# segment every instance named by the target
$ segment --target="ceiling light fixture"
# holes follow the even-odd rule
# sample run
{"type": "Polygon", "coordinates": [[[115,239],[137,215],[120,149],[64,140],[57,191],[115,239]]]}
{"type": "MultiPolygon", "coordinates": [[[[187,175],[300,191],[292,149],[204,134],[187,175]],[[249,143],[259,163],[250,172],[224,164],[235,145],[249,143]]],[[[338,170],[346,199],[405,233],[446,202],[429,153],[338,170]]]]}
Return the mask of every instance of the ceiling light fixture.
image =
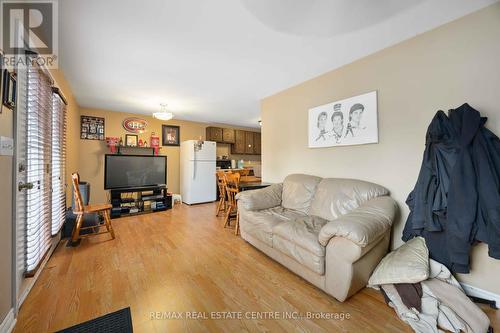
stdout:
{"type": "Polygon", "coordinates": [[[164,121],[167,121],[173,118],[174,117],[173,113],[168,111],[167,108],[167,104],[160,104],[160,112],[154,112],[153,115],[154,118],[164,121]]]}

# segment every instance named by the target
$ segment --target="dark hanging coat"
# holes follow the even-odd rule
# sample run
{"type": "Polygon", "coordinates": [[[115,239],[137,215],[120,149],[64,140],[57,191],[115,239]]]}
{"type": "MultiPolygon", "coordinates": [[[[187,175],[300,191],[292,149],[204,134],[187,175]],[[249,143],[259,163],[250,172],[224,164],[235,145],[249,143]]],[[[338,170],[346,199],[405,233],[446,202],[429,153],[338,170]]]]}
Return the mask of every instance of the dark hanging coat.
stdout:
{"type": "Polygon", "coordinates": [[[469,255],[471,246],[476,240],[489,244],[489,256],[500,260],[500,139],[484,126],[487,118],[481,117],[478,111],[466,104],[449,111],[448,117],[442,110],[437,112],[427,130],[425,151],[419,176],[415,187],[408,197],[407,203],[411,211],[403,232],[403,240],[406,241],[417,235],[425,238],[432,258],[444,264],[453,272],[469,273],[469,255]]]}

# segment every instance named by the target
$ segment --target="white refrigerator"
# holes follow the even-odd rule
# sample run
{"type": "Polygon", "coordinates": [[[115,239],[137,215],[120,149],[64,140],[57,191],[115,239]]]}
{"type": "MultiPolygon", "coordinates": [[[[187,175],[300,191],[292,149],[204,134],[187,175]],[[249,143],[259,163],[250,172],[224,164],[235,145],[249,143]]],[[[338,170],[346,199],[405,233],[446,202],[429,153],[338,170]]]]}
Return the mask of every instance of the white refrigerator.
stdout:
{"type": "Polygon", "coordinates": [[[187,204],[194,204],[208,202],[212,202],[216,200],[216,143],[211,141],[188,140],[181,143],[180,150],[180,184],[182,201],[187,204]]]}

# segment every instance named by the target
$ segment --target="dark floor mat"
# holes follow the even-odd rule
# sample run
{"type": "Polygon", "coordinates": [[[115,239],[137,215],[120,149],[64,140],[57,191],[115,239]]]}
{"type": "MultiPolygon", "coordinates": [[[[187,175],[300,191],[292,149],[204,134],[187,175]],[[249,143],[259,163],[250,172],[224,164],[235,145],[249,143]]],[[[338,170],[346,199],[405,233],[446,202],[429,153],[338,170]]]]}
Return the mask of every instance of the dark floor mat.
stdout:
{"type": "Polygon", "coordinates": [[[132,320],[131,316],[130,307],[125,308],[82,323],[76,325],[62,330],[57,333],[93,333],[97,332],[102,333],[133,333],[132,320]]]}

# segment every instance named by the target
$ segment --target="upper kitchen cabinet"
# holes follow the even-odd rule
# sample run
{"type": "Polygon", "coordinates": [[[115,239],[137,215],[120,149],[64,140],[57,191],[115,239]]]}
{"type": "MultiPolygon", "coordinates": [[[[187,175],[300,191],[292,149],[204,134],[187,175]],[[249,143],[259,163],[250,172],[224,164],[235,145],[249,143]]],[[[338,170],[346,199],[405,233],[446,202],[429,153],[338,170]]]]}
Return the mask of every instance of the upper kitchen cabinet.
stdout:
{"type": "Polygon", "coordinates": [[[230,128],[224,128],[222,129],[223,133],[223,142],[226,143],[231,143],[231,144],[235,143],[235,130],[230,128]]]}
{"type": "Polygon", "coordinates": [[[206,127],[206,140],[209,141],[214,141],[218,143],[227,143],[231,144],[235,143],[235,130],[231,128],[210,127],[206,127]]]}
{"type": "Polygon", "coordinates": [[[214,127],[207,127],[206,130],[206,140],[208,141],[223,142],[223,130],[222,128],[214,127]]]}
{"type": "Polygon", "coordinates": [[[234,154],[245,154],[245,133],[247,132],[240,130],[236,130],[234,131],[235,135],[235,142],[231,147],[231,153],[234,154]]]}
{"type": "Polygon", "coordinates": [[[252,155],[261,155],[261,134],[257,132],[253,132],[229,128],[207,127],[206,132],[207,141],[214,141],[220,143],[224,143],[231,144],[231,153],[241,155],[247,154],[252,155]]]}
{"type": "Polygon", "coordinates": [[[254,154],[259,155],[261,154],[261,133],[254,132],[253,135],[254,135],[253,139],[254,145],[253,150],[254,154]]]}
{"type": "Polygon", "coordinates": [[[245,154],[254,154],[254,132],[245,132],[245,154]]]}

